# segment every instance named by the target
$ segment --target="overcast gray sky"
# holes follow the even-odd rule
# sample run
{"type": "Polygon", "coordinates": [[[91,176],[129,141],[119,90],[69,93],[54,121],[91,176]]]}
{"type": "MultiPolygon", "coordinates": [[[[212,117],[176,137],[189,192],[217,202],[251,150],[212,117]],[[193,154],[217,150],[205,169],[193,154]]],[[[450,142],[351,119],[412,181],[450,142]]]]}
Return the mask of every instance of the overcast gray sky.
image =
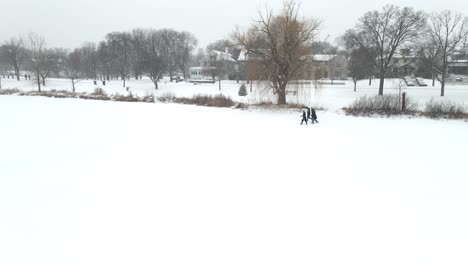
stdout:
{"type": "MultiPolygon", "coordinates": [[[[246,26],[251,20],[257,16],[257,10],[267,4],[274,8],[280,8],[284,0],[141,0],[0,0],[0,42],[19,34],[27,35],[31,30],[44,36],[49,47],[59,47],[72,48],[80,46],[83,42],[96,42],[102,40],[106,33],[114,31],[129,30],[137,27],[150,28],[173,28],[179,30],[186,30],[196,35],[202,47],[213,41],[224,38],[232,31],[235,25],[246,26]]],[[[324,20],[324,26],[320,35],[322,41],[329,35],[328,41],[333,41],[347,29],[353,26],[358,18],[367,11],[378,9],[388,3],[396,4],[402,6],[411,6],[430,12],[443,10],[447,8],[468,13],[468,1],[458,0],[431,1],[415,0],[384,1],[380,0],[364,0],[358,1],[336,0],[325,0],[319,1],[303,0],[302,5],[302,13],[306,16],[318,17],[324,20]]]]}

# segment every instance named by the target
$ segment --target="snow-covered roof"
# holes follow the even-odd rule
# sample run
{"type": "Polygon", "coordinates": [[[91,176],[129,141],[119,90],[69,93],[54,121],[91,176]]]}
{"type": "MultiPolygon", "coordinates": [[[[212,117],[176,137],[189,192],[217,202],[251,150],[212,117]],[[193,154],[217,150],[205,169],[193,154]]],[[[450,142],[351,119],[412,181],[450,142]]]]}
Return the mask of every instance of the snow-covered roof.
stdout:
{"type": "Polygon", "coordinates": [[[238,59],[238,61],[247,61],[248,59],[248,53],[245,49],[241,49],[238,59]]]}
{"type": "Polygon", "coordinates": [[[316,54],[312,56],[312,60],[316,62],[328,62],[335,58],[338,55],[334,54],[316,54]]]}
{"type": "Polygon", "coordinates": [[[468,60],[454,60],[450,62],[457,63],[468,63],[468,60]]]}
{"type": "Polygon", "coordinates": [[[232,56],[232,54],[216,50],[209,51],[211,52],[209,53],[214,54],[218,57],[215,59],[220,60],[224,60],[235,61],[232,56]]]}
{"type": "Polygon", "coordinates": [[[394,53],[393,58],[397,59],[404,58],[417,58],[418,56],[418,54],[411,49],[406,48],[398,50],[394,53]]]}

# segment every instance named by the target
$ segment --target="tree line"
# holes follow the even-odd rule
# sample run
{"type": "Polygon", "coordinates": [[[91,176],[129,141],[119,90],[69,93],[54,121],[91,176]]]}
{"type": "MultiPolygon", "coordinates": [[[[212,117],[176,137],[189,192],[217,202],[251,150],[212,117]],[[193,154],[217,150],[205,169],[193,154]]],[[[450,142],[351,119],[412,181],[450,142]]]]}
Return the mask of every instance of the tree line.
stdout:
{"type": "Polygon", "coordinates": [[[339,40],[349,53],[349,72],[354,81],[375,75],[379,78],[379,95],[383,95],[383,91],[385,79],[393,65],[395,55],[405,49],[412,52],[413,58],[417,58],[417,62],[420,69],[420,73],[438,80],[441,84],[441,96],[445,96],[445,88],[450,62],[456,60],[454,56],[459,55],[466,58],[468,51],[468,18],[461,13],[448,10],[427,14],[421,10],[416,10],[410,7],[400,7],[393,5],[387,5],[380,10],[370,11],[362,16],[354,28],[348,30],[339,40]]]}
{"type": "MultiPolygon", "coordinates": [[[[380,79],[378,94],[383,96],[385,79],[389,75],[394,63],[396,55],[404,49],[410,49],[416,54],[423,70],[441,83],[441,96],[444,96],[446,79],[451,58],[460,53],[467,54],[468,40],[468,18],[461,13],[448,10],[429,14],[411,7],[401,7],[393,5],[386,5],[380,10],[370,11],[361,16],[356,24],[337,40],[341,50],[326,42],[316,40],[323,24],[321,19],[301,16],[301,4],[293,0],[283,2],[282,8],[278,10],[267,8],[260,10],[258,17],[246,29],[236,28],[230,36],[229,40],[214,42],[207,47],[207,51],[218,50],[228,47],[235,57],[242,51],[248,54],[248,61],[243,66],[247,80],[264,80],[277,97],[279,104],[286,104],[286,88],[290,81],[305,78],[310,74],[314,54],[321,52],[330,53],[341,53],[347,57],[349,75],[355,81],[376,76],[380,79]]],[[[19,80],[22,68],[32,72],[39,89],[50,73],[63,74],[74,81],[82,78],[107,80],[120,77],[125,87],[125,81],[131,74],[137,79],[144,75],[149,77],[157,89],[159,80],[163,74],[169,74],[171,81],[176,73],[181,72],[185,80],[188,76],[188,68],[192,59],[200,65],[204,62],[213,77],[233,70],[223,70],[218,61],[206,61],[206,53],[202,50],[192,57],[192,53],[197,44],[197,39],[191,33],[172,30],[136,29],[129,32],[114,32],[107,34],[104,40],[96,44],[89,43],[71,51],[47,48],[44,39],[36,34],[31,33],[25,38],[12,38],[0,47],[0,64],[8,64],[14,71],[19,80]]]]}
{"type": "Polygon", "coordinates": [[[84,79],[102,80],[121,79],[124,88],[126,84],[126,79],[132,76],[137,79],[148,76],[153,82],[157,90],[159,81],[165,73],[169,74],[172,82],[176,73],[180,72],[185,79],[188,75],[188,69],[192,52],[198,43],[197,38],[191,33],[184,31],[176,31],[172,29],[135,29],[129,32],[112,32],[107,34],[104,40],[98,43],[87,43],[78,48],[71,50],[59,48],[48,48],[44,38],[38,34],[30,33],[25,37],[13,37],[0,46],[0,64],[9,69],[13,69],[15,77],[20,80],[22,71],[31,72],[39,90],[46,85],[46,79],[52,74],[59,77],[65,77],[72,80],[73,88],[77,80],[84,79]]]}

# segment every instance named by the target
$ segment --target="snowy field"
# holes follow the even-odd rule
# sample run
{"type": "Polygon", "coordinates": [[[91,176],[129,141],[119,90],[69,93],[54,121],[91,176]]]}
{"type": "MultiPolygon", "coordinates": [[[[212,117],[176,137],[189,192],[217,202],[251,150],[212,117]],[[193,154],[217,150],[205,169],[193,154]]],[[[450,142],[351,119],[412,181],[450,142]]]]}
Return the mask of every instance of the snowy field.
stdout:
{"type": "MultiPolygon", "coordinates": [[[[399,118],[363,118],[349,117],[334,111],[319,112],[320,125],[299,126],[299,113],[293,112],[247,111],[167,104],[126,103],[11,96],[0,96],[0,263],[10,264],[195,263],[213,264],[224,263],[370,263],[389,264],[468,263],[468,176],[466,164],[468,123],[457,121],[399,118]]],[[[332,109],[351,99],[338,92],[322,95],[320,102],[332,109]]],[[[454,99],[467,92],[453,87],[447,94],[454,99]]],[[[188,85],[161,88],[188,92],[188,85]]],[[[233,86],[225,92],[237,93],[233,86]]],[[[216,90],[206,84],[206,89],[216,90]]]]}
{"type": "MultiPolygon", "coordinates": [[[[255,83],[252,87],[252,92],[250,92],[250,85],[247,83],[248,96],[244,97],[238,96],[238,91],[242,81],[238,84],[234,81],[223,81],[221,91],[218,84],[201,84],[197,85],[183,82],[174,84],[164,79],[159,85],[160,89],[156,91],[153,84],[149,79],[137,80],[127,80],[125,88],[121,80],[112,80],[104,87],[100,81],[97,86],[90,80],[82,80],[76,86],[76,92],[93,92],[95,88],[101,87],[109,94],[119,94],[124,95],[128,94],[126,87],[135,95],[142,96],[153,94],[158,97],[170,94],[179,97],[191,97],[198,94],[223,94],[230,97],[235,101],[250,104],[265,102],[275,102],[275,97],[263,84],[255,83]]],[[[370,87],[367,79],[358,83],[357,93],[353,91],[353,81],[345,81],[343,85],[319,85],[317,89],[311,83],[299,86],[291,85],[287,91],[297,91],[296,95],[288,93],[287,99],[288,103],[294,103],[324,107],[333,112],[349,105],[357,98],[365,95],[374,97],[378,92],[378,80],[374,80],[370,87]]],[[[447,85],[445,98],[440,98],[440,86],[437,82],[435,87],[408,87],[402,86],[402,92],[406,92],[410,98],[420,103],[422,108],[432,98],[439,100],[448,100],[468,104],[468,85],[452,83],[447,85]]],[[[36,85],[31,81],[18,81],[11,79],[2,79],[2,88],[16,88],[24,91],[37,90],[36,85]]],[[[42,90],[72,90],[71,81],[66,79],[47,79],[47,86],[42,90]]],[[[398,94],[400,90],[400,79],[386,79],[384,94],[398,94]]],[[[431,84],[430,79],[425,82],[431,84]]]]}

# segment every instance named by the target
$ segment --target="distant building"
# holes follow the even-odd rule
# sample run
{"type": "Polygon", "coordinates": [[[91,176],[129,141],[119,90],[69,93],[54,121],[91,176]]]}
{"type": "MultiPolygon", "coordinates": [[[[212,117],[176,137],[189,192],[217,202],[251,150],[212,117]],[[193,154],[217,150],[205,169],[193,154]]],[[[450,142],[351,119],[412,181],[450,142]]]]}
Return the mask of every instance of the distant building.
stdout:
{"type": "Polygon", "coordinates": [[[449,74],[460,75],[468,75],[468,54],[464,52],[456,52],[454,55],[449,58],[449,62],[448,71],[449,74]]]}
{"type": "Polygon", "coordinates": [[[420,58],[417,53],[410,49],[399,49],[393,56],[390,62],[389,66],[389,70],[387,73],[388,77],[398,77],[411,76],[415,76],[419,66],[420,58]]]}
{"type": "Polygon", "coordinates": [[[348,77],[348,59],[344,55],[338,54],[316,54],[311,56],[311,68],[312,76],[308,77],[316,80],[321,79],[342,80],[346,80],[348,77]]]}
{"type": "Polygon", "coordinates": [[[213,82],[213,80],[212,76],[209,75],[209,70],[212,68],[206,67],[191,67],[190,69],[189,67],[190,78],[190,82],[199,83],[206,83],[213,82]]]}
{"type": "Polygon", "coordinates": [[[232,79],[239,78],[239,64],[237,60],[233,58],[233,56],[226,47],[225,51],[212,50],[207,53],[205,60],[204,65],[199,66],[190,68],[190,82],[214,82],[217,78],[226,79],[232,79]]]}

